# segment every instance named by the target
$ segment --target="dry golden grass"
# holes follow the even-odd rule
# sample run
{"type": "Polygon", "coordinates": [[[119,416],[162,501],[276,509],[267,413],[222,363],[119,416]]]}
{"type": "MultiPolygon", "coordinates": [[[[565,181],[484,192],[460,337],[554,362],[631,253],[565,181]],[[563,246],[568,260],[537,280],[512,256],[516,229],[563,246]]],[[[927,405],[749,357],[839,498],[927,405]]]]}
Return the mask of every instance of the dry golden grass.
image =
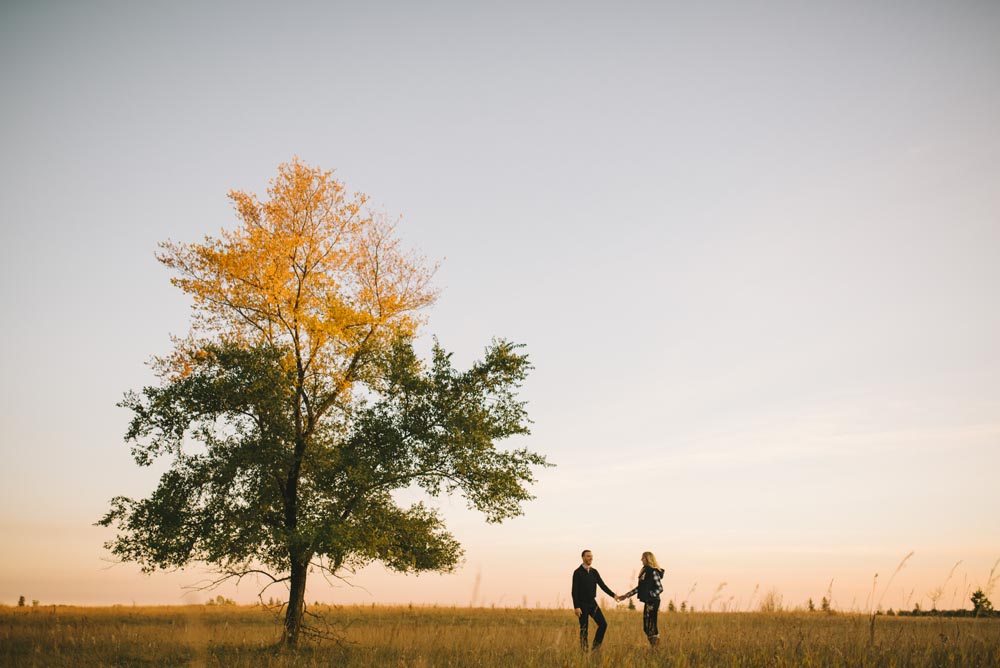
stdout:
{"type": "Polygon", "coordinates": [[[403,666],[561,667],[587,664],[625,667],[690,666],[741,668],[828,666],[915,668],[947,666],[981,668],[1000,666],[1000,619],[910,618],[878,617],[874,644],[870,644],[867,616],[813,613],[660,613],[660,627],[663,643],[657,652],[651,652],[641,632],[641,611],[607,610],[610,627],[604,650],[587,661],[578,650],[576,621],[571,612],[552,610],[378,607],[322,608],[323,613],[338,624],[344,642],[308,643],[293,653],[275,649],[280,629],[271,614],[259,608],[227,606],[77,608],[79,607],[0,608],[0,666],[13,667],[224,667],[403,666]]]}

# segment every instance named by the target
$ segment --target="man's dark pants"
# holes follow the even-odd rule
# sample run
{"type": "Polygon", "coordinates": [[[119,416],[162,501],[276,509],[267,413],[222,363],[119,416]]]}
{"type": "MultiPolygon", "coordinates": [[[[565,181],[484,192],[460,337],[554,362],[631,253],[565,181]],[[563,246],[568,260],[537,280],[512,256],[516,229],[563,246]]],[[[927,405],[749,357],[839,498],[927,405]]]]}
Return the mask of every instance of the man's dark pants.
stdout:
{"type": "Polygon", "coordinates": [[[607,623],[600,608],[596,604],[590,608],[581,608],[581,614],[579,618],[580,630],[580,642],[582,650],[586,651],[588,647],[589,618],[592,617],[597,625],[597,630],[593,642],[592,648],[595,650],[599,648],[603,641],[607,627],[607,623]]]}

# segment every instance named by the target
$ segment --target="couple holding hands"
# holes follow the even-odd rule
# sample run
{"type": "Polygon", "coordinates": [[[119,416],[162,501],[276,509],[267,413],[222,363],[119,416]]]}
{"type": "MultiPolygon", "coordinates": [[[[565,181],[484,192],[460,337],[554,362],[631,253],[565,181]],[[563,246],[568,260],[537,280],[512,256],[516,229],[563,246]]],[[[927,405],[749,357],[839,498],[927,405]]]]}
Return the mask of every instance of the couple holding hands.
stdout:
{"type": "Polygon", "coordinates": [[[638,585],[628,592],[618,596],[606,585],[597,570],[592,567],[593,557],[591,550],[584,550],[581,554],[582,564],[573,572],[572,587],[572,596],[575,614],[579,618],[581,647],[585,652],[588,648],[588,634],[589,620],[592,616],[597,626],[592,649],[597,650],[602,644],[607,627],[607,623],[596,601],[596,589],[599,585],[603,591],[618,602],[637,594],[640,601],[644,603],[643,618],[643,629],[653,649],[659,644],[657,620],[664,570],[660,568],[653,552],[643,552],[641,558],[643,566],[638,578],[638,585]]]}

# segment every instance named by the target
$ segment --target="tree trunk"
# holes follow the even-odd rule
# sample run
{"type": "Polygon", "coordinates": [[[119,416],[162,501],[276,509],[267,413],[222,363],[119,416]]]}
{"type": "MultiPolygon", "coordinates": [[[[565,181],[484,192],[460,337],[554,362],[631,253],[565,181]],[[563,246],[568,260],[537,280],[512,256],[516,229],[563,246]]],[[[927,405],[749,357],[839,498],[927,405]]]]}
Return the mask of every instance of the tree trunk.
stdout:
{"type": "Polygon", "coordinates": [[[285,646],[296,646],[302,626],[304,610],[304,600],[307,572],[307,563],[300,563],[293,560],[291,568],[291,572],[289,602],[287,607],[282,641],[285,646]]]}

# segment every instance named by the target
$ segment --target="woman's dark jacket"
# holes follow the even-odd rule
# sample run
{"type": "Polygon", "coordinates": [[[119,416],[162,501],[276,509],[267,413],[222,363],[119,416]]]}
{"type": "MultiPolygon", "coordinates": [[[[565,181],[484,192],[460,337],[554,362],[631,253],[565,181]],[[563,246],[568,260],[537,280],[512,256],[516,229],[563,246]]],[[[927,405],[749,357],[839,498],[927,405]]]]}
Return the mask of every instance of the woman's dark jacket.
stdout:
{"type": "Polygon", "coordinates": [[[637,594],[640,602],[650,602],[658,600],[663,590],[662,581],[664,570],[648,566],[644,566],[642,571],[639,576],[637,587],[628,592],[623,596],[628,597],[637,594]]]}

